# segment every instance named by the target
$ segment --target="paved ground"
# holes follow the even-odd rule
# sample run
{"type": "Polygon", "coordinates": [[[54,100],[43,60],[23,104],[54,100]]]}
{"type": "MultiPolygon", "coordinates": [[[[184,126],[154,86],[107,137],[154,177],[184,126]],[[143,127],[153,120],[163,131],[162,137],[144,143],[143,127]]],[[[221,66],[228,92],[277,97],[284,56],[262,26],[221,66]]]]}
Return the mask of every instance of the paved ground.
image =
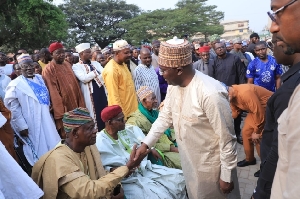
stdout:
{"type": "MultiPolygon", "coordinates": [[[[257,162],[257,164],[252,166],[242,167],[237,167],[239,185],[241,196],[242,199],[250,199],[257,182],[257,178],[252,175],[257,171],[258,171],[260,163],[260,159],[255,150],[255,155],[257,162]]],[[[238,157],[238,161],[244,160],[245,158],[244,150],[242,145],[238,144],[237,145],[238,157]]]]}

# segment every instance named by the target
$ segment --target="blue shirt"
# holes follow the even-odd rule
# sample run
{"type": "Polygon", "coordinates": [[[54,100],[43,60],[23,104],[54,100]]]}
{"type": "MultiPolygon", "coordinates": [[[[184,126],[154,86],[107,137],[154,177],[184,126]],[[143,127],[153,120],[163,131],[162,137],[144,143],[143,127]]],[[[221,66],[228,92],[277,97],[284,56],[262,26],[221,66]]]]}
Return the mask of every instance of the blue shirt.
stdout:
{"type": "Polygon", "coordinates": [[[283,72],[281,66],[282,65],[277,64],[275,58],[272,58],[274,57],[268,55],[268,62],[265,63],[261,61],[258,57],[256,58],[251,62],[249,64],[247,68],[247,72],[246,77],[249,78],[253,78],[254,80],[254,84],[265,88],[273,92],[275,92],[276,87],[275,83],[276,77],[277,75],[281,75],[283,72]]]}

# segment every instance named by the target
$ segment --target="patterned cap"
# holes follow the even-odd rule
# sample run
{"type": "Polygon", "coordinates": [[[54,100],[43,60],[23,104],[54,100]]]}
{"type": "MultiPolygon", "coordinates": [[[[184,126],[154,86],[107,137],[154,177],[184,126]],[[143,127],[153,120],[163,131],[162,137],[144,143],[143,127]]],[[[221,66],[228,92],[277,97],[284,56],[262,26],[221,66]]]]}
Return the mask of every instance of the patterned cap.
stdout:
{"type": "Polygon", "coordinates": [[[18,64],[22,64],[28,62],[32,62],[33,61],[30,55],[28,54],[22,54],[17,58],[18,64]]]}
{"type": "Polygon", "coordinates": [[[110,52],[110,49],[107,47],[106,47],[100,51],[102,52],[100,53],[104,54],[110,52]]]}
{"type": "Polygon", "coordinates": [[[132,47],[126,42],[128,41],[124,40],[117,40],[117,41],[113,43],[113,51],[119,51],[124,49],[132,47]]]}
{"type": "Polygon", "coordinates": [[[137,92],[137,94],[139,98],[140,102],[141,101],[154,92],[147,86],[141,86],[137,92]]]}
{"type": "Polygon", "coordinates": [[[89,113],[88,109],[79,107],[71,111],[65,113],[62,120],[65,132],[68,133],[72,131],[73,129],[81,126],[89,122],[93,121],[93,119],[90,115],[90,111],[89,113]]]}
{"type": "Polygon", "coordinates": [[[165,42],[161,42],[159,56],[159,60],[158,62],[160,66],[175,68],[180,67],[186,66],[192,63],[192,51],[190,43],[186,40],[176,38],[175,36],[172,40],[169,40],[165,42]]]}
{"type": "Polygon", "coordinates": [[[87,49],[90,49],[90,43],[82,43],[78,45],[75,47],[77,53],[80,53],[87,49]]]}

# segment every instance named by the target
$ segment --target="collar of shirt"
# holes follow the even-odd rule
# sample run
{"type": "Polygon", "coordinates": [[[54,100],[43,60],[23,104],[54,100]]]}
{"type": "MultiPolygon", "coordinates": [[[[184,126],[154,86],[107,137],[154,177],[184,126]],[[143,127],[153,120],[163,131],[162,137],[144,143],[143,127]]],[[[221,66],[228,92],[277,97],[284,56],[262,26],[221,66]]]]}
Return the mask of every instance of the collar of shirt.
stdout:
{"type": "Polygon", "coordinates": [[[140,64],[144,67],[147,68],[151,68],[152,66],[151,64],[149,67],[143,64],[140,64]]]}
{"type": "Polygon", "coordinates": [[[300,73],[300,62],[298,63],[293,66],[285,73],[281,76],[282,82],[284,82],[292,76],[297,72],[299,71],[300,73]]]}

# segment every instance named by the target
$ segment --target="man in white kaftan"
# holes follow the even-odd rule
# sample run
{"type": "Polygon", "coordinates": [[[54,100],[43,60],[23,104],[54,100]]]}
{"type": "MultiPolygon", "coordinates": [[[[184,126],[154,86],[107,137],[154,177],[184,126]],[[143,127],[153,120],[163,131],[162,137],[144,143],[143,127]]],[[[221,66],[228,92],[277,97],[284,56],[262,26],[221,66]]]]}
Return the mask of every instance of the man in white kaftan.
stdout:
{"type": "MultiPolygon", "coordinates": [[[[135,199],[139,198],[148,199],[182,199],[186,198],[185,189],[185,181],[181,170],[169,168],[163,166],[152,164],[146,157],[141,163],[139,168],[127,178],[124,178],[121,183],[124,190],[124,193],[127,199],[135,199]]],[[[96,146],[100,152],[102,163],[106,170],[110,171],[111,168],[119,167],[125,165],[129,159],[131,150],[134,144],[140,145],[142,139],[145,137],[143,133],[138,127],[127,124],[124,130],[118,132],[118,140],[114,139],[104,130],[97,134],[96,146]]]]}
{"type": "MultiPolygon", "coordinates": [[[[27,175],[13,158],[7,151],[7,150],[0,140],[0,169],[1,173],[0,178],[0,199],[38,199],[43,196],[43,192],[31,178],[27,175]]],[[[2,127],[3,123],[0,126],[2,127]]]]}
{"type": "Polygon", "coordinates": [[[103,109],[107,106],[107,93],[102,75],[103,67],[96,61],[91,61],[91,51],[89,43],[83,43],[75,47],[77,52],[78,52],[80,57],[80,61],[72,66],[72,69],[75,75],[80,82],[80,85],[82,93],[83,94],[86,106],[89,111],[91,116],[96,124],[99,131],[105,127],[104,123],[101,119],[100,114],[103,109]]]}
{"type": "Polygon", "coordinates": [[[151,129],[145,139],[142,140],[143,143],[137,152],[137,156],[141,153],[148,147],[152,147],[157,141],[167,128],[173,125],[176,135],[176,139],[182,164],[182,169],[186,180],[188,195],[190,199],[236,199],[240,198],[239,187],[236,168],[237,163],[236,140],[227,91],[219,82],[208,76],[198,71],[193,69],[191,57],[191,50],[188,42],[173,38],[175,39],[166,42],[162,42],[160,46],[160,69],[162,74],[169,84],[166,98],[164,102],[164,106],[160,112],[158,119],[154,122],[151,129]],[[167,56],[169,52],[175,52],[174,58],[178,62],[172,61],[173,55],[167,56]]]}
{"type": "Polygon", "coordinates": [[[53,149],[60,140],[60,138],[57,132],[53,119],[50,114],[50,98],[48,90],[41,75],[33,75],[34,69],[33,62],[24,63],[20,64],[19,58],[18,60],[21,67],[23,75],[21,75],[9,83],[6,92],[4,100],[4,104],[12,113],[11,123],[12,127],[22,140],[25,143],[23,147],[24,154],[29,164],[33,166],[36,161],[43,155],[50,150],[53,149]],[[31,75],[25,74],[30,70],[33,70],[31,75]],[[27,132],[25,137],[22,132],[27,132]]]}

